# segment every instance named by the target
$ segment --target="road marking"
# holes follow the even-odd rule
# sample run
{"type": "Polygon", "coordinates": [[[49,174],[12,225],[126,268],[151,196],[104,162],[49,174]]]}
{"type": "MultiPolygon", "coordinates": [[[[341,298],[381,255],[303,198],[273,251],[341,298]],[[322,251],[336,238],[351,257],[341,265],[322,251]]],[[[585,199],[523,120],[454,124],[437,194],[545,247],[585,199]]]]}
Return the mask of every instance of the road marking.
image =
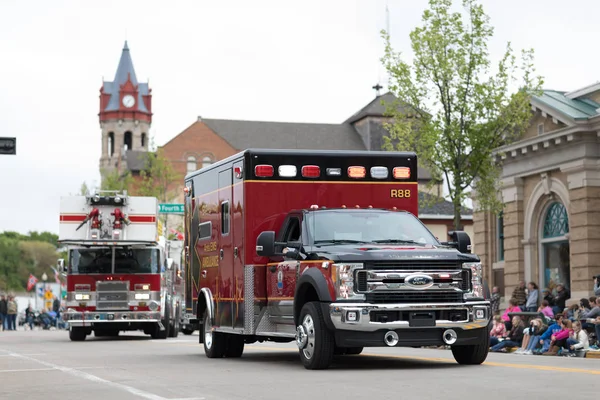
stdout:
{"type": "MultiPolygon", "coordinates": [[[[0,370],[0,373],[4,373],[23,372],[28,372],[49,371],[54,371],[57,369],[53,368],[32,368],[30,369],[12,369],[0,370]]],[[[103,369],[106,367],[76,367],[72,369],[103,369]]]]}
{"type": "Polygon", "coordinates": [[[204,400],[203,397],[186,398],[168,399],[158,395],[148,392],[126,385],[107,380],[85,372],[72,368],[66,367],[40,360],[27,356],[9,351],[4,350],[10,356],[38,363],[47,367],[50,369],[58,370],[76,377],[84,379],[128,392],[136,396],[151,400],[204,400]]]}
{"type": "MultiPolygon", "coordinates": [[[[30,354],[24,354],[22,355],[31,356],[40,356],[47,355],[44,353],[32,353],[30,354]]],[[[11,355],[7,354],[2,354],[0,357],[11,357],[11,355]]]]}

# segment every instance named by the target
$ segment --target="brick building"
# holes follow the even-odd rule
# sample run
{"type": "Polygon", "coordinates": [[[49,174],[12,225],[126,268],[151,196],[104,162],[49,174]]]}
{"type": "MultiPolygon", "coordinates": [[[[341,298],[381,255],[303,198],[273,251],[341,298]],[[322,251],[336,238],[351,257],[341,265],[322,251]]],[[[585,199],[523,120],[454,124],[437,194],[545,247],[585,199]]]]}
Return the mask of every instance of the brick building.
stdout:
{"type": "Polygon", "coordinates": [[[600,266],[597,262],[600,255],[600,83],[570,92],[546,90],[540,96],[531,98],[532,118],[528,129],[522,140],[496,150],[503,163],[502,180],[504,209],[500,216],[477,212],[474,218],[474,227],[477,238],[477,251],[484,261],[487,275],[509,297],[519,280],[534,281],[542,288],[554,288],[559,282],[571,291],[571,303],[593,294],[593,276],[600,273],[600,266]]]}

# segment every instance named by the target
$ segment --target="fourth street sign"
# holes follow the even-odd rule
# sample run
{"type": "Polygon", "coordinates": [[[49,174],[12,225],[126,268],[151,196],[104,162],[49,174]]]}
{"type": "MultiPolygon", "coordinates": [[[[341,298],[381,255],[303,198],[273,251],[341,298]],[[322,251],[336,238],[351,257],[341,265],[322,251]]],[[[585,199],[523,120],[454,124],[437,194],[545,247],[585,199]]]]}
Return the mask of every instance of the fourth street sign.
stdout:
{"type": "Polygon", "coordinates": [[[180,203],[175,203],[177,204],[159,204],[159,213],[164,214],[183,214],[184,212],[184,204],[180,203]]]}

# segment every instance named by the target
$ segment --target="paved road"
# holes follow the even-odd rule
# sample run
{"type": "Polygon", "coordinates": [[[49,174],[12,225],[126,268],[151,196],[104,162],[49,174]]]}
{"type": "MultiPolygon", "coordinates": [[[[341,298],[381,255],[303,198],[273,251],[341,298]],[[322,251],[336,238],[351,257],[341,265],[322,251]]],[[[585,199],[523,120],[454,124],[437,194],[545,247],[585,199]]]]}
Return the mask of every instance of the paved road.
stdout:
{"type": "Polygon", "coordinates": [[[339,357],[329,371],[310,371],[303,369],[293,344],[258,344],[248,345],[242,358],[211,360],[205,357],[197,335],[165,340],[152,340],[142,335],[128,334],[117,339],[88,337],[85,342],[70,342],[65,331],[20,331],[16,332],[0,332],[0,399],[118,400],[129,399],[171,400],[176,399],[234,400],[353,399],[463,399],[483,398],[493,400],[542,398],[547,400],[565,398],[591,399],[597,397],[598,389],[594,383],[600,373],[600,359],[591,359],[491,354],[484,366],[459,366],[453,360],[449,351],[426,349],[393,349],[379,348],[365,349],[364,355],[339,357]]]}

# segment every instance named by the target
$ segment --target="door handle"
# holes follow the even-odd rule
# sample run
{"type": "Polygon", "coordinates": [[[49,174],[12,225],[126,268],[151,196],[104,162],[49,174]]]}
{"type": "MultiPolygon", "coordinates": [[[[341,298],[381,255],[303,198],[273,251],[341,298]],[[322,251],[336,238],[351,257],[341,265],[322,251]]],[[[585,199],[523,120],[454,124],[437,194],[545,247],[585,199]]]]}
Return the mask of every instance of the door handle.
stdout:
{"type": "Polygon", "coordinates": [[[224,256],[224,250],[222,249],[220,249],[220,259],[222,260],[224,256]]]}
{"type": "Polygon", "coordinates": [[[238,247],[235,247],[234,250],[234,258],[237,258],[238,256],[238,247]]]}
{"type": "Polygon", "coordinates": [[[207,274],[207,271],[206,270],[202,270],[201,272],[201,276],[202,278],[206,278],[207,274]]]}

